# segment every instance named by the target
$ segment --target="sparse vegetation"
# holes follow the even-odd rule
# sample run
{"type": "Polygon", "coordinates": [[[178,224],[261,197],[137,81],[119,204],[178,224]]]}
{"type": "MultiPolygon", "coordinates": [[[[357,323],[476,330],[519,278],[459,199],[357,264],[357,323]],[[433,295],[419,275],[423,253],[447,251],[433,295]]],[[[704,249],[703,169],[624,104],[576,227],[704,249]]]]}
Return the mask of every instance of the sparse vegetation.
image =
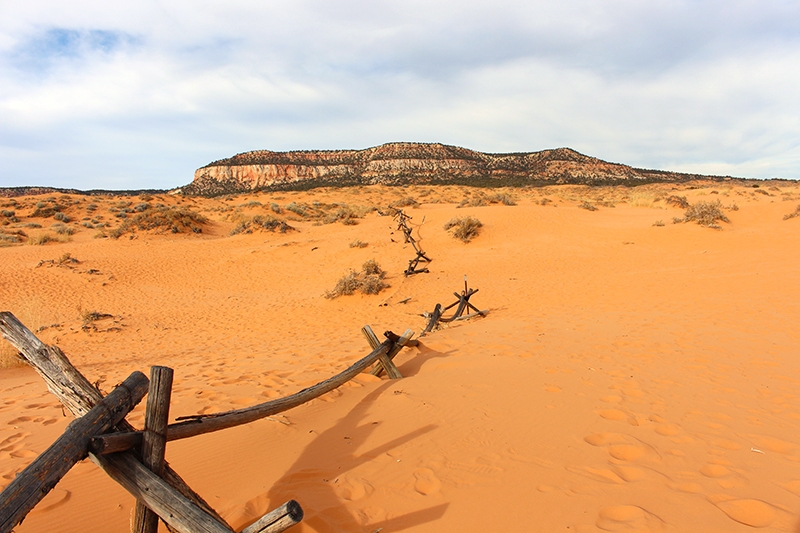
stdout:
{"type": "Polygon", "coordinates": [[[585,209],[589,211],[597,211],[598,209],[596,206],[587,201],[583,201],[582,203],[577,206],[578,208],[585,209]]]}
{"type": "Polygon", "coordinates": [[[786,220],[800,216],[800,205],[798,205],[793,212],[792,212],[788,214],[783,217],[783,220],[786,220]]]}
{"type": "Polygon", "coordinates": [[[349,247],[352,248],[364,248],[368,246],[368,243],[364,242],[360,240],[355,240],[350,243],[349,247]]]}
{"type": "Polygon", "coordinates": [[[389,204],[389,207],[397,208],[408,207],[415,207],[419,206],[419,202],[414,198],[410,196],[406,196],[389,204]]]}
{"type": "Polygon", "coordinates": [[[206,217],[194,211],[181,207],[157,206],[126,219],[120,226],[109,233],[112,238],[118,238],[126,233],[132,233],[137,230],[178,233],[188,232],[197,233],[202,233],[202,226],[209,221],[206,217]]]}
{"type": "Polygon", "coordinates": [[[329,299],[333,299],[343,295],[351,295],[358,291],[364,294],[378,294],[380,291],[390,286],[384,280],[386,274],[374,259],[370,259],[363,264],[360,272],[351,271],[339,280],[333,290],[326,292],[325,297],[329,299]]]}
{"type": "Polygon", "coordinates": [[[256,230],[277,231],[284,233],[295,229],[284,221],[273,217],[269,215],[257,215],[250,218],[245,218],[240,220],[230,233],[231,236],[243,233],[249,234],[256,230]]]}
{"type": "Polygon", "coordinates": [[[676,207],[683,209],[687,209],[691,206],[685,196],[671,195],[665,199],[667,204],[671,206],[676,207]]]}
{"type": "Polygon", "coordinates": [[[509,206],[513,206],[517,205],[515,199],[507,193],[496,193],[487,195],[481,191],[477,191],[470,198],[465,198],[456,206],[457,208],[472,207],[480,207],[498,203],[509,206]]]}
{"type": "Polygon", "coordinates": [[[69,242],[70,238],[66,235],[54,235],[48,232],[41,232],[39,233],[31,234],[28,239],[28,244],[33,245],[44,245],[51,242],[69,242]]]}
{"type": "Polygon", "coordinates": [[[703,201],[690,205],[686,211],[683,218],[674,218],[673,223],[695,222],[700,225],[716,229],[722,229],[716,222],[731,222],[722,210],[722,205],[718,199],[713,202],[707,202],[703,201]]]}
{"type": "Polygon", "coordinates": [[[664,220],[657,220],[651,225],[658,227],[665,226],[665,223],[662,221],[664,220]]]}
{"type": "Polygon", "coordinates": [[[465,243],[469,242],[479,234],[480,229],[483,225],[477,218],[469,216],[465,217],[452,219],[444,225],[444,229],[451,232],[452,236],[460,240],[465,243]]]}

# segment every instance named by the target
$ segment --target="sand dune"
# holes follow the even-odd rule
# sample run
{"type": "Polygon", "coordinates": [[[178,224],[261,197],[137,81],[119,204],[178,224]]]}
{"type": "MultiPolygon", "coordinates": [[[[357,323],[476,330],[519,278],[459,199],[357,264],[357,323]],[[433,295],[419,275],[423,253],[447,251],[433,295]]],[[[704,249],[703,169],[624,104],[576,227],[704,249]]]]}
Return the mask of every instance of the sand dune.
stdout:
{"type": "MultiPolygon", "coordinates": [[[[292,497],[307,511],[298,532],[487,531],[797,531],[800,526],[800,358],[800,282],[800,218],[782,219],[800,203],[800,188],[786,185],[771,189],[699,183],[626,189],[565,186],[512,191],[518,204],[456,208],[458,203],[479,193],[459,187],[363,188],[186,200],[166,196],[151,200],[192,209],[210,218],[200,234],[136,232],[113,239],[93,239],[96,230],[80,229],[69,242],[0,248],[0,305],[40,331],[41,340],[59,345],[78,368],[107,391],[133,371],[160,364],[176,369],[171,417],[231,409],[290,394],[338,372],[370,351],[359,328],[369,323],[376,332],[424,329],[422,313],[453,300],[465,277],[479,291],[472,299],[489,316],[445,326],[396,357],[403,379],[394,381],[363,375],[335,391],[294,410],[252,424],[169,444],[166,456],[176,470],[237,529],[292,497]],[[386,205],[404,196],[415,197],[421,205],[405,207],[432,262],[428,274],[401,275],[413,253],[389,218],[371,212],[353,224],[323,224],[283,211],[281,215],[298,231],[228,234],[247,215],[268,213],[270,203],[386,205]],[[389,288],[378,294],[324,298],[342,275],[373,258],[388,272],[389,288]],[[671,223],[685,211],[665,202],[669,195],[685,195],[690,203],[719,199],[730,221],[717,230],[690,223],[671,223]],[[479,217],[483,232],[466,245],[441,229],[451,217],[479,217]],[[80,262],[56,265],[65,252],[80,262]],[[108,316],[83,323],[90,310],[108,316]],[[584,201],[598,207],[596,211],[578,208],[584,201]]],[[[0,485],[4,485],[62,432],[69,421],[37,375],[27,368],[0,369],[0,485]]],[[[134,500],[89,462],[78,463],[17,531],[127,531],[134,500]]],[[[79,220],[88,201],[109,219],[118,199],[103,197],[71,205],[72,219],[79,220]]],[[[25,221],[38,198],[22,198],[16,212],[25,221]]],[[[142,405],[128,419],[139,427],[144,419],[142,405]]]]}

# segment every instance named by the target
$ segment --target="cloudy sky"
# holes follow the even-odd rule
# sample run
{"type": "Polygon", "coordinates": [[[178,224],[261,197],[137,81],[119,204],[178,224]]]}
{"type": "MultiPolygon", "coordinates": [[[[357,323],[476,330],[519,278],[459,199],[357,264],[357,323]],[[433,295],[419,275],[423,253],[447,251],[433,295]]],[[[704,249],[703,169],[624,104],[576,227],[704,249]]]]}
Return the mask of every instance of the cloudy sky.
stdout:
{"type": "Polygon", "coordinates": [[[352,0],[148,1],[137,2],[0,0],[0,186],[43,185],[88,189],[170,188],[190,182],[195,169],[216,159],[251,150],[364,148],[392,141],[442,142],[488,152],[532,151],[565,146],[599,158],[640,167],[763,178],[778,177],[800,179],[800,3],[794,0],[496,0],[356,1],[352,0]]]}

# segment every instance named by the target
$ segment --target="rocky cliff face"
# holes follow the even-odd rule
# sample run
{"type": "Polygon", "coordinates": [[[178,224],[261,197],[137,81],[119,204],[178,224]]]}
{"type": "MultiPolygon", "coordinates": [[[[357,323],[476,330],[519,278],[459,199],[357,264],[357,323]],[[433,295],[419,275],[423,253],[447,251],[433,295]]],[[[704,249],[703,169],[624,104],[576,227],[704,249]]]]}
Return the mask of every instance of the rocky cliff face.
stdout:
{"type": "Polygon", "coordinates": [[[274,152],[264,150],[245,153],[211,163],[197,170],[192,183],[182,188],[183,194],[209,196],[263,189],[299,188],[379,184],[399,185],[408,184],[458,184],[484,186],[502,186],[541,185],[567,183],[605,185],[687,180],[707,177],[703,176],[633,168],[625,165],[609,163],[566,148],[527,153],[491,154],[441,144],[391,143],[362,150],[274,152]]]}

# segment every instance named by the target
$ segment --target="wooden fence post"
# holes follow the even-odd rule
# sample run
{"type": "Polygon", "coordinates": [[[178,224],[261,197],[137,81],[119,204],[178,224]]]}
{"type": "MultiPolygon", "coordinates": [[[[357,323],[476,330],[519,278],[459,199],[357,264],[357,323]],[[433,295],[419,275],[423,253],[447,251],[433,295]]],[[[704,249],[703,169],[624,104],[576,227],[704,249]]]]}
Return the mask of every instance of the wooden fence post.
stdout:
{"type": "Polygon", "coordinates": [[[86,457],[91,437],[112,427],[118,423],[141,401],[148,389],[148,379],[140,372],[135,372],[83,416],[70,423],[63,434],[44,452],[40,455],[13,480],[0,494],[0,533],[7,533],[17,526],[34,507],[78,461],[86,457]]]}
{"type": "MultiPolygon", "coordinates": [[[[173,379],[173,370],[167,367],[159,366],[152,366],[150,374],[150,391],[147,402],[141,453],[142,463],[159,477],[163,474],[166,443],[166,436],[173,379]]],[[[148,508],[141,500],[137,500],[132,528],[132,533],[157,533],[158,523],[158,515],[148,508]]]]}
{"type": "MultiPolygon", "coordinates": [[[[23,357],[44,379],[49,389],[74,416],[80,417],[102,400],[102,394],[71,363],[63,352],[56,346],[48,346],[39,339],[10,312],[0,312],[0,333],[21,353],[23,357]]],[[[163,474],[163,479],[183,496],[221,523],[225,523],[216,511],[185,483],[185,481],[166,463],[163,474]]],[[[135,432],[135,428],[124,419],[115,428],[122,431],[135,432]]]]}

